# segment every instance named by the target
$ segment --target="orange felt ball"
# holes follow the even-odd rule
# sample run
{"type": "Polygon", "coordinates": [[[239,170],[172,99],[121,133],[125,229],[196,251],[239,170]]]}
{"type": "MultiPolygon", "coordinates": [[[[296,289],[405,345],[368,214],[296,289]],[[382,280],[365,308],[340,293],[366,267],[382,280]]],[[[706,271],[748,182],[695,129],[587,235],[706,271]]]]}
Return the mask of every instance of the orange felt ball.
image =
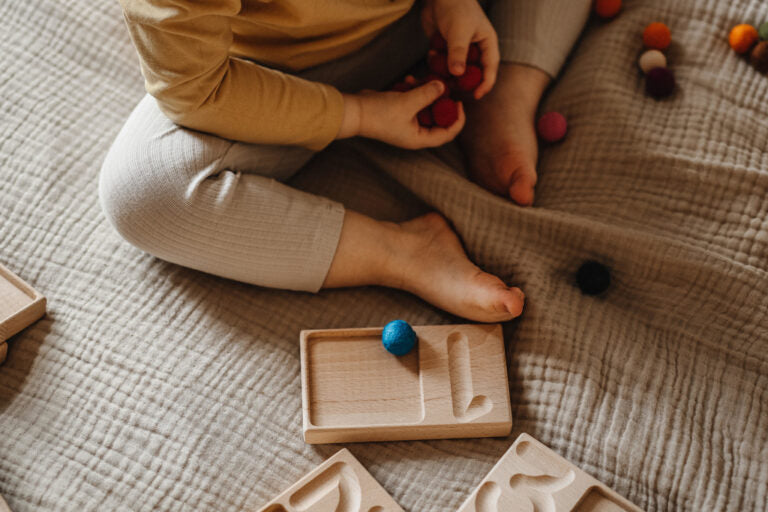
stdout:
{"type": "Polygon", "coordinates": [[[729,35],[729,43],[732,49],[739,54],[743,54],[749,51],[759,38],[759,34],[756,28],[748,24],[739,24],[732,29],[729,35]]]}
{"type": "Polygon", "coordinates": [[[671,41],[671,33],[669,28],[664,23],[658,22],[650,23],[644,30],[643,35],[643,42],[646,47],[661,50],[667,49],[671,41]]]}
{"type": "Polygon", "coordinates": [[[612,18],[617,15],[621,8],[621,0],[596,0],[594,5],[595,13],[602,18],[612,18]]]}

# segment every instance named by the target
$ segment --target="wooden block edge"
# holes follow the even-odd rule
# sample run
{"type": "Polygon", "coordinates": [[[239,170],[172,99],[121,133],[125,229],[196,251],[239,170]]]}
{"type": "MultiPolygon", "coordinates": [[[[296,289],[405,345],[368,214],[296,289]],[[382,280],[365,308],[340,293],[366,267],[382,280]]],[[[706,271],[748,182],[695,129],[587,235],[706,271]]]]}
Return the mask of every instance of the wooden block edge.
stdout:
{"type": "MultiPolygon", "coordinates": [[[[383,494],[390,498],[391,504],[395,507],[393,512],[406,512],[395,501],[391,496],[352,453],[347,448],[343,448],[306,473],[258,510],[257,512],[267,512],[273,505],[280,505],[283,500],[287,498],[300,489],[317,474],[334,464],[341,461],[353,466],[356,471],[367,481],[368,485],[373,485],[383,494]]],[[[365,482],[361,482],[361,487],[364,483],[365,482]]]]}

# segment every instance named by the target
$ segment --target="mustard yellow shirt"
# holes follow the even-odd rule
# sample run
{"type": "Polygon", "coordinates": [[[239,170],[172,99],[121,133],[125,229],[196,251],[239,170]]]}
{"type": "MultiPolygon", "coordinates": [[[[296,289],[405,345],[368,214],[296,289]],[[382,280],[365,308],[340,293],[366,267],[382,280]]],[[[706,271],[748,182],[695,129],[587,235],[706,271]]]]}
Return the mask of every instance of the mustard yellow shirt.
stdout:
{"type": "Polygon", "coordinates": [[[147,91],[156,98],[162,111],[177,124],[231,139],[254,143],[300,145],[317,150],[331,142],[339,131],[343,114],[343,100],[339,91],[329,85],[308,81],[271,68],[299,70],[329,61],[357,50],[371,40],[387,26],[408,12],[415,0],[120,0],[131,37],[138,53],[147,91]]]}

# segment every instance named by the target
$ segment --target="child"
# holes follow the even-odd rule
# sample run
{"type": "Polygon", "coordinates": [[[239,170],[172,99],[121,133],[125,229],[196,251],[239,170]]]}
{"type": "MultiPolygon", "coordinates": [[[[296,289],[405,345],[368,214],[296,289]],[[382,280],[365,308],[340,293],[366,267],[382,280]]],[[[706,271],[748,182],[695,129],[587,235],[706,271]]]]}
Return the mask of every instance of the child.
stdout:
{"type": "Polygon", "coordinates": [[[399,224],[374,220],[331,201],[281,184],[333,140],[362,135],[409,149],[436,147],[459,136],[476,182],[523,205],[532,205],[537,147],[532,121],[540,98],[551,77],[556,75],[588,15],[590,0],[498,0],[488,7],[498,34],[476,0],[355,0],[121,0],[131,37],[137,49],[148,93],[134,110],[107,155],[100,178],[100,198],[107,217],[125,239],[159,258],[217,275],[262,286],[311,291],[327,288],[376,284],[406,290],[451,313],[480,322],[507,321],[521,314],[524,293],[476,267],[467,257],[457,237],[440,214],[433,213],[399,224]],[[484,76],[473,101],[460,108],[458,121],[448,128],[419,128],[415,114],[442,94],[442,84],[433,81],[407,92],[358,92],[367,89],[383,90],[426,55],[426,38],[419,24],[430,34],[436,30],[447,39],[449,70],[456,75],[463,74],[469,43],[476,42],[481,47],[484,76]]]}

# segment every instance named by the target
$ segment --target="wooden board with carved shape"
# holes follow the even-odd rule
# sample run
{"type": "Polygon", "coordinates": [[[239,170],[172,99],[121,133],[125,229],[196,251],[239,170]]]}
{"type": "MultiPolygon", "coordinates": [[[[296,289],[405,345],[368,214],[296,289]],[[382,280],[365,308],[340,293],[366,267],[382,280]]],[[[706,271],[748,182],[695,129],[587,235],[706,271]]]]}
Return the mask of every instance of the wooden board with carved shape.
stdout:
{"type": "Polygon", "coordinates": [[[46,299],[34,289],[5,267],[0,264],[0,363],[4,362],[7,349],[6,340],[39,319],[45,314],[46,304],[46,299]]]}
{"type": "Polygon", "coordinates": [[[522,433],[459,510],[461,512],[642,512],[642,510],[529,435],[522,433]]]}
{"type": "Polygon", "coordinates": [[[414,326],[418,341],[416,347],[404,356],[393,356],[382,347],[380,328],[340,329],[302,331],[300,339],[304,438],[310,444],[329,443],[507,436],[511,430],[512,422],[504,342],[500,324],[414,326]]]}
{"type": "Polygon", "coordinates": [[[0,497],[0,512],[12,512],[10,508],[1,496],[0,497]]]}
{"type": "Polygon", "coordinates": [[[260,512],[405,512],[347,449],[342,449],[262,508],[260,512]]]}

